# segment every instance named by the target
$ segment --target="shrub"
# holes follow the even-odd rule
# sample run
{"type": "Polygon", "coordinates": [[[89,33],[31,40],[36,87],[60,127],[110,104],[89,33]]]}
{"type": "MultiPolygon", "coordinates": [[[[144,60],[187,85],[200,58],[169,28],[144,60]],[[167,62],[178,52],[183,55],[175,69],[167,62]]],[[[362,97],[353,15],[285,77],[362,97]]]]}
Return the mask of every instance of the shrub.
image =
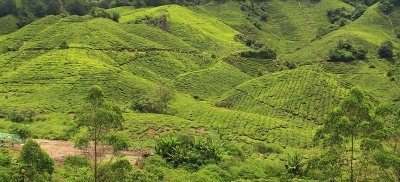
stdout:
{"type": "Polygon", "coordinates": [[[20,168],[19,161],[16,155],[8,150],[9,149],[1,149],[0,147],[0,181],[21,181],[20,173],[21,169],[20,168]]]}
{"type": "Polygon", "coordinates": [[[343,7],[340,8],[327,10],[327,16],[329,20],[332,24],[334,23],[338,23],[338,21],[340,25],[343,26],[347,20],[351,20],[352,14],[352,12],[350,12],[343,7]]]}
{"type": "Polygon", "coordinates": [[[330,52],[330,57],[329,61],[336,62],[348,62],[356,60],[362,60],[366,59],[367,50],[365,49],[356,49],[348,42],[339,41],[339,42],[336,48],[330,52]]]}
{"type": "Polygon", "coordinates": [[[32,122],[34,121],[34,117],[38,115],[38,112],[34,109],[30,108],[26,108],[26,109],[17,110],[13,110],[8,112],[8,119],[14,122],[32,122]]]}
{"type": "Polygon", "coordinates": [[[227,155],[228,155],[232,156],[237,157],[242,160],[245,160],[246,157],[244,153],[241,148],[240,148],[234,144],[232,143],[226,143],[228,144],[224,145],[224,149],[227,155]]]}
{"type": "Polygon", "coordinates": [[[141,112],[148,113],[152,113],[165,114],[167,110],[169,103],[174,99],[175,95],[174,91],[173,90],[169,88],[164,86],[160,86],[151,96],[143,96],[139,97],[133,101],[131,108],[134,110],[141,112]]]}
{"type": "Polygon", "coordinates": [[[163,170],[162,169],[166,167],[168,167],[168,165],[164,159],[161,156],[157,155],[153,155],[151,156],[146,158],[145,161],[144,169],[148,172],[154,174],[156,177],[157,175],[158,180],[163,181],[165,174],[163,170]]]}
{"type": "Polygon", "coordinates": [[[17,12],[17,8],[16,4],[14,0],[3,0],[1,1],[0,2],[0,17],[10,14],[16,14],[17,12]]]}
{"type": "Polygon", "coordinates": [[[256,51],[258,52],[253,51],[241,52],[240,55],[241,57],[250,58],[268,59],[276,59],[277,53],[270,49],[264,49],[266,50],[256,51]]]}
{"type": "Polygon", "coordinates": [[[256,142],[258,143],[253,144],[254,151],[260,153],[265,154],[272,153],[276,153],[278,154],[282,153],[282,148],[280,146],[273,144],[265,144],[261,142],[256,142]]]}
{"type": "Polygon", "coordinates": [[[131,170],[132,172],[133,167],[128,160],[124,159],[119,159],[112,163],[108,163],[104,164],[99,167],[99,181],[114,181],[116,182],[123,181],[129,178],[130,176],[131,170]]]}
{"type": "Polygon", "coordinates": [[[387,76],[389,77],[396,76],[400,76],[400,68],[392,68],[388,71],[387,76]]]}
{"type": "Polygon", "coordinates": [[[198,174],[202,174],[202,176],[206,176],[211,178],[212,180],[217,181],[229,181],[233,180],[230,178],[232,178],[230,173],[224,170],[218,166],[214,164],[212,164],[206,166],[200,170],[199,170],[198,174]]]}
{"type": "Polygon", "coordinates": [[[66,11],[72,15],[77,15],[82,16],[86,14],[90,9],[90,7],[85,1],[81,0],[68,0],[70,1],[66,1],[64,5],[66,11]]]}
{"type": "Polygon", "coordinates": [[[141,170],[137,168],[135,168],[129,175],[129,176],[127,181],[150,182],[154,182],[158,181],[158,179],[155,175],[144,170],[141,170]]]}
{"type": "Polygon", "coordinates": [[[394,2],[391,0],[380,0],[379,5],[380,6],[378,6],[381,11],[386,14],[389,14],[393,11],[394,7],[394,2]]]}
{"type": "Polygon", "coordinates": [[[394,54],[393,51],[393,46],[392,42],[388,41],[387,41],[383,43],[382,43],[379,48],[378,53],[380,57],[381,58],[388,59],[392,58],[394,54]]]}
{"type": "Polygon", "coordinates": [[[13,125],[11,128],[11,132],[16,134],[20,136],[22,140],[23,139],[24,140],[31,137],[32,136],[32,132],[29,127],[17,125],[13,125]]]}
{"type": "Polygon", "coordinates": [[[26,173],[26,177],[28,181],[35,181],[34,179],[36,178],[38,174],[42,175],[46,173],[51,175],[53,173],[54,169],[54,162],[46,152],[41,149],[39,144],[32,140],[28,140],[23,147],[21,154],[21,159],[23,163],[23,167],[26,173]]]}
{"type": "Polygon", "coordinates": [[[107,18],[112,20],[116,22],[118,22],[120,17],[120,15],[119,14],[114,12],[115,13],[109,13],[104,9],[100,8],[96,8],[92,10],[91,13],[90,13],[93,18],[107,18]]]}
{"type": "Polygon", "coordinates": [[[168,32],[170,31],[170,25],[168,20],[168,16],[167,15],[163,15],[158,17],[154,17],[146,15],[142,18],[139,18],[134,21],[135,24],[145,23],[146,24],[153,27],[156,27],[168,32]]]}
{"type": "Polygon", "coordinates": [[[63,49],[68,49],[69,47],[68,42],[65,40],[63,40],[60,45],[60,48],[63,49]]]}
{"type": "Polygon", "coordinates": [[[200,166],[208,164],[215,164],[219,162],[222,158],[222,152],[220,147],[210,138],[201,138],[190,136],[171,136],[167,137],[163,137],[156,141],[155,152],[159,155],[165,159],[168,163],[172,164],[173,167],[184,166],[190,170],[198,170],[200,166]]]}
{"type": "Polygon", "coordinates": [[[66,157],[63,163],[64,166],[68,166],[74,168],[90,167],[91,166],[89,161],[85,156],[77,155],[72,155],[67,157],[66,157]]]}
{"type": "Polygon", "coordinates": [[[112,147],[113,152],[115,152],[128,149],[130,145],[130,138],[128,134],[124,132],[118,131],[119,132],[115,132],[106,137],[107,143],[109,145],[112,147]]]}
{"type": "Polygon", "coordinates": [[[302,172],[302,158],[300,154],[296,153],[295,153],[292,155],[289,154],[287,159],[287,163],[286,167],[289,174],[290,173],[296,175],[300,175],[302,172]]]}
{"type": "Polygon", "coordinates": [[[285,60],[284,65],[290,69],[294,69],[298,67],[297,66],[295,62],[291,61],[286,61],[285,60]]]}

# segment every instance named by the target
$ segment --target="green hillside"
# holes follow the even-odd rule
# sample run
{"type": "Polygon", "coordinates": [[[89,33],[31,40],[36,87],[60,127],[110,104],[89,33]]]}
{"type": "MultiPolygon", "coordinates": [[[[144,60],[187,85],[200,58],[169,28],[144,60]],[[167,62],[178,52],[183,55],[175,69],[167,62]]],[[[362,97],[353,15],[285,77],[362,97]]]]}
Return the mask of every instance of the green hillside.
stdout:
{"type": "Polygon", "coordinates": [[[252,112],[264,115],[285,117],[290,116],[303,118],[307,120],[322,122],[328,112],[336,107],[340,101],[346,94],[346,88],[344,83],[340,83],[334,76],[327,75],[320,70],[316,70],[312,68],[304,68],[302,67],[294,70],[280,72],[250,80],[240,85],[223,98],[219,105],[229,108],[252,112]]]}
{"type": "Polygon", "coordinates": [[[87,150],[92,150],[91,146],[98,134],[105,137],[95,141],[102,147],[111,144],[99,161],[93,160],[89,153],[84,157],[57,158],[55,152],[50,152],[50,157],[57,161],[53,171],[43,171],[29,166],[17,148],[13,153],[0,147],[0,181],[19,181],[94,181],[93,171],[99,171],[98,181],[395,181],[400,178],[399,123],[400,85],[400,3],[394,0],[330,0],[198,1],[184,0],[180,1],[132,0],[122,1],[44,0],[24,1],[6,0],[0,3],[0,133],[16,133],[27,138],[71,141],[87,150]],[[109,122],[121,122],[118,126],[109,122]],[[100,86],[104,95],[97,90],[100,86]]]}

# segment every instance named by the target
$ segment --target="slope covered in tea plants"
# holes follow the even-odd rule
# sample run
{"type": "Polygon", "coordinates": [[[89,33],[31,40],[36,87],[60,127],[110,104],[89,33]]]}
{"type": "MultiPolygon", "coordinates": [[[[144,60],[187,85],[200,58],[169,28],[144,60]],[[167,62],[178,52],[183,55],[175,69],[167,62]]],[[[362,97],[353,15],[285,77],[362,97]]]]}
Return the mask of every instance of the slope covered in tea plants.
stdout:
{"type": "Polygon", "coordinates": [[[256,78],[248,81],[238,86],[220,101],[219,105],[225,107],[259,114],[284,118],[288,116],[299,117],[308,120],[322,122],[328,112],[333,109],[346,94],[346,88],[333,76],[326,74],[321,70],[310,67],[302,67],[297,69],[279,72],[256,78]]]}

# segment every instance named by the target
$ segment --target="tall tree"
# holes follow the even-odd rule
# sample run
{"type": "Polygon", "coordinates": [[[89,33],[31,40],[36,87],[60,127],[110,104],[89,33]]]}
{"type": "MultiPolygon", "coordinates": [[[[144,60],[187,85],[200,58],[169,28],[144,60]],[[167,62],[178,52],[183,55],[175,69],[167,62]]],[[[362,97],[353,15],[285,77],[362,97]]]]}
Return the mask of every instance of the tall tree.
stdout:
{"type": "Polygon", "coordinates": [[[85,129],[88,133],[87,139],[85,144],[80,143],[81,146],[85,146],[89,148],[90,144],[93,144],[93,149],[94,157],[94,176],[95,182],[97,182],[99,178],[98,172],[99,160],[99,145],[105,145],[109,139],[110,134],[121,129],[123,120],[121,108],[113,106],[105,102],[103,90],[98,86],[91,87],[87,96],[85,99],[86,103],[83,110],[80,114],[77,123],[78,128],[85,129]]]}
{"type": "MultiPolygon", "coordinates": [[[[349,179],[353,182],[355,181],[354,172],[354,162],[355,158],[354,153],[356,149],[355,142],[359,139],[363,139],[361,142],[361,146],[370,146],[377,140],[366,140],[369,138],[373,139],[377,138],[377,133],[382,130],[383,125],[379,121],[375,119],[371,104],[360,89],[352,89],[349,94],[349,95],[340,105],[340,106],[330,113],[322,128],[317,131],[315,137],[316,141],[323,140],[323,146],[327,152],[331,152],[336,151],[336,155],[334,156],[338,159],[333,161],[343,161],[340,159],[346,151],[346,146],[350,146],[350,157],[345,160],[350,165],[349,174],[349,179]],[[338,154],[337,151],[341,151],[338,154]]],[[[370,151],[371,147],[364,147],[370,151]]]]}
{"type": "Polygon", "coordinates": [[[386,175],[390,180],[395,181],[395,180],[400,181],[400,151],[399,147],[400,139],[400,110],[398,110],[392,106],[383,106],[378,109],[377,114],[379,116],[385,121],[385,125],[388,131],[388,139],[386,143],[387,145],[384,150],[379,151],[374,154],[374,158],[377,163],[381,168],[384,174],[394,174],[394,179],[391,175],[386,175]]]}

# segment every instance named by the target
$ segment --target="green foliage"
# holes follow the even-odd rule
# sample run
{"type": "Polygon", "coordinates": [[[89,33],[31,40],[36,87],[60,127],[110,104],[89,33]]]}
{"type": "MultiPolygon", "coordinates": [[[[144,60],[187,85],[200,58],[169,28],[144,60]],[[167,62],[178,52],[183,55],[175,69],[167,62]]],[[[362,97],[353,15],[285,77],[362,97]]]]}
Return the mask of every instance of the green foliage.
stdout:
{"type": "Polygon", "coordinates": [[[19,164],[18,156],[17,156],[8,150],[6,149],[0,149],[0,181],[7,181],[16,182],[21,180],[20,175],[21,167],[19,164]]]}
{"type": "Polygon", "coordinates": [[[132,104],[132,109],[140,112],[149,113],[156,113],[163,114],[167,112],[168,106],[170,102],[174,99],[175,94],[173,90],[165,86],[160,86],[159,88],[155,90],[151,96],[142,96],[136,97],[132,104]]]}
{"type": "Polygon", "coordinates": [[[31,129],[26,126],[14,125],[13,125],[10,130],[11,132],[16,134],[21,137],[22,141],[23,140],[30,138],[32,136],[32,132],[31,129]]]}
{"type": "Polygon", "coordinates": [[[69,47],[68,42],[65,40],[61,42],[60,48],[63,49],[68,49],[69,47]]]}
{"type": "Polygon", "coordinates": [[[65,158],[63,162],[63,165],[59,172],[56,173],[60,174],[63,178],[64,180],[69,181],[94,181],[92,173],[93,170],[92,170],[90,161],[84,156],[78,155],[73,155],[65,158]]]}
{"type": "Polygon", "coordinates": [[[155,175],[149,172],[143,170],[137,169],[139,168],[134,168],[134,170],[128,175],[130,175],[127,179],[127,181],[150,182],[156,182],[158,181],[158,177],[155,175]]]}
{"type": "Polygon", "coordinates": [[[14,110],[8,111],[8,119],[14,122],[20,123],[21,122],[33,122],[35,118],[38,114],[38,112],[34,109],[30,108],[26,108],[28,109],[14,110]]]}
{"type": "Polygon", "coordinates": [[[17,13],[17,9],[16,4],[14,0],[2,0],[0,3],[0,17],[7,16],[5,15],[11,14],[15,14],[17,13]]]}
{"type": "Polygon", "coordinates": [[[68,166],[74,168],[90,167],[91,166],[89,161],[88,160],[85,156],[77,155],[72,155],[67,157],[66,157],[63,162],[64,167],[65,166],[68,166]]]}
{"type": "Polygon", "coordinates": [[[287,163],[286,167],[289,174],[290,173],[296,175],[301,175],[302,173],[302,156],[300,154],[296,153],[295,153],[292,155],[289,154],[287,158],[287,163]]]}
{"type": "Polygon", "coordinates": [[[27,180],[32,180],[36,179],[37,175],[39,175],[52,174],[54,170],[54,162],[46,152],[41,149],[39,144],[32,140],[28,140],[24,145],[21,154],[21,160],[23,163],[23,168],[25,171],[24,178],[27,180]]]}
{"type": "Polygon", "coordinates": [[[378,6],[381,11],[386,14],[390,14],[392,12],[395,7],[395,0],[380,0],[379,2],[379,6],[378,6]]]}
{"type": "Polygon", "coordinates": [[[168,32],[170,31],[170,23],[168,21],[168,16],[166,15],[162,15],[159,17],[154,17],[146,15],[142,18],[139,18],[134,21],[135,25],[136,24],[144,23],[150,26],[160,28],[160,29],[165,31],[168,32]]]}
{"type": "Polygon", "coordinates": [[[113,137],[109,137],[110,133],[118,131],[122,128],[123,118],[121,109],[119,107],[111,105],[105,102],[104,98],[104,94],[102,88],[98,86],[92,86],[89,91],[85,99],[87,103],[84,108],[76,122],[76,127],[82,129],[86,129],[89,135],[82,138],[78,144],[82,146],[89,147],[89,142],[93,142],[94,147],[93,149],[95,157],[94,161],[95,165],[94,174],[94,179],[97,181],[100,177],[98,171],[98,155],[99,149],[97,145],[100,144],[107,144],[107,140],[113,145],[113,150],[117,150],[121,149],[126,148],[125,143],[120,141],[120,138],[115,136],[113,137]]]}
{"type": "Polygon", "coordinates": [[[119,159],[114,162],[101,165],[99,169],[99,181],[106,181],[115,182],[128,181],[132,175],[132,171],[133,167],[129,161],[125,159],[119,159]]]}
{"type": "Polygon", "coordinates": [[[247,14],[247,18],[256,28],[261,30],[262,26],[261,25],[260,20],[266,22],[264,21],[268,21],[268,6],[266,2],[260,1],[259,2],[255,1],[250,3],[245,3],[241,4],[241,7],[239,8],[247,14]]]}
{"type": "Polygon", "coordinates": [[[119,152],[117,151],[127,150],[130,145],[130,136],[125,132],[117,131],[119,132],[115,132],[106,137],[107,142],[106,143],[111,146],[114,153],[119,152]]]}
{"type": "Polygon", "coordinates": [[[283,151],[282,147],[281,147],[277,145],[271,144],[267,144],[260,142],[258,142],[254,144],[253,147],[255,151],[256,152],[264,154],[275,153],[279,154],[283,152],[283,151]]]}
{"type": "Polygon", "coordinates": [[[337,46],[334,50],[331,51],[329,61],[336,62],[348,62],[356,60],[362,60],[366,59],[366,55],[367,53],[366,49],[355,49],[349,42],[339,41],[338,45],[337,46]]]}
{"type": "Polygon", "coordinates": [[[157,154],[161,156],[169,163],[174,167],[182,166],[186,167],[191,170],[198,170],[201,166],[209,164],[217,164],[222,158],[222,152],[220,146],[217,145],[213,139],[209,138],[202,138],[190,136],[171,136],[160,138],[157,142],[155,148],[157,154]]]}
{"type": "MultiPolygon", "coordinates": [[[[322,139],[325,151],[336,158],[336,161],[344,160],[343,155],[346,149],[345,146],[349,143],[351,155],[347,160],[350,167],[349,173],[349,177],[352,181],[355,179],[354,174],[353,159],[354,161],[354,153],[356,150],[355,141],[358,139],[363,139],[361,143],[361,149],[365,154],[365,160],[367,160],[371,151],[377,149],[376,145],[372,141],[377,141],[385,138],[383,124],[374,117],[374,111],[370,102],[366,97],[363,92],[358,89],[352,89],[348,97],[341,103],[339,107],[330,113],[322,128],[317,131],[315,138],[318,141],[322,139]]],[[[338,165],[342,165],[339,162],[338,165]]]]}
{"type": "Polygon", "coordinates": [[[349,11],[343,7],[340,8],[328,10],[327,15],[329,20],[332,24],[336,23],[340,25],[340,26],[344,26],[345,25],[350,21],[352,16],[352,12],[349,11]]]}
{"type": "Polygon", "coordinates": [[[110,13],[103,9],[99,8],[94,8],[96,9],[93,9],[90,13],[93,18],[107,18],[112,20],[116,22],[118,22],[120,17],[118,13],[112,12],[114,13],[110,13]]]}
{"type": "Polygon", "coordinates": [[[242,160],[245,160],[246,158],[246,156],[243,150],[239,147],[233,143],[226,143],[223,145],[224,151],[227,155],[237,157],[242,160]]]}
{"type": "Polygon", "coordinates": [[[378,165],[384,169],[388,170],[392,170],[394,174],[394,178],[388,178],[391,180],[395,180],[393,181],[400,179],[400,157],[398,153],[395,153],[387,151],[379,151],[374,154],[374,159],[378,164],[378,165]]]}
{"type": "Polygon", "coordinates": [[[72,15],[77,15],[82,16],[89,12],[91,7],[85,2],[87,1],[79,0],[68,0],[64,3],[65,9],[66,11],[72,15]]]}
{"type": "Polygon", "coordinates": [[[60,13],[62,5],[60,1],[56,0],[21,0],[18,9],[18,20],[19,18],[18,25],[20,27],[22,27],[32,22],[38,18],[44,17],[47,15],[56,15],[60,13]]]}
{"type": "Polygon", "coordinates": [[[393,49],[393,43],[390,41],[385,41],[385,42],[381,44],[379,48],[378,53],[380,57],[385,59],[389,59],[393,58],[394,54],[393,49]]]}
{"type": "Polygon", "coordinates": [[[246,52],[242,52],[241,51],[240,56],[247,58],[251,58],[268,59],[275,59],[277,55],[273,50],[269,49],[267,49],[260,51],[256,52],[250,51],[246,52]]]}

